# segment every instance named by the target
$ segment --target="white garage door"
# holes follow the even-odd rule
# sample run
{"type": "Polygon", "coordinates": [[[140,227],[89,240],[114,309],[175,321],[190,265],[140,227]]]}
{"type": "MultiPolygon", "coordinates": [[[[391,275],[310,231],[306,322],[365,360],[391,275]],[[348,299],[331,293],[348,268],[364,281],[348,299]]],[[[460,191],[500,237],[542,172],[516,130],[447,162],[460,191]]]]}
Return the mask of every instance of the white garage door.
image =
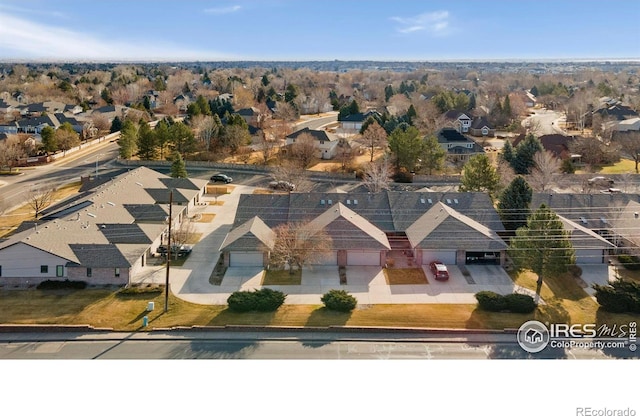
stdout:
{"type": "Polygon", "coordinates": [[[604,262],[603,257],[602,250],[586,249],[577,249],[575,254],[576,256],[576,263],[581,264],[601,264],[604,262]]]}
{"type": "Polygon", "coordinates": [[[331,251],[331,252],[324,254],[322,257],[311,262],[311,264],[316,265],[337,265],[337,251],[331,251]]]}
{"type": "Polygon", "coordinates": [[[422,257],[422,264],[428,264],[433,261],[437,260],[445,264],[452,264],[450,265],[456,264],[456,251],[428,250],[424,250],[422,257]]]}
{"type": "Polygon", "coordinates": [[[376,251],[363,251],[359,252],[355,251],[347,251],[347,265],[365,265],[376,266],[380,265],[380,252],[376,251]]]}
{"type": "Polygon", "coordinates": [[[252,266],[256,266],[260,267],[263,266],[263,253],[259,252],[230,252],[230,266],[233,267],[252,266]]]}

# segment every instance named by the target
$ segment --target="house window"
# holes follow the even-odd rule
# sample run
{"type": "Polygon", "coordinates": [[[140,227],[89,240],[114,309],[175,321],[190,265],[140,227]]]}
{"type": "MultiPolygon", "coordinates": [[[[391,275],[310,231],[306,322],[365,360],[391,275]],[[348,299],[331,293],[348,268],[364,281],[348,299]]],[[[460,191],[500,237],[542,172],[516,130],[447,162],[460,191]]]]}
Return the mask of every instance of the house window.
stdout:
{"type": "Polygon", "coordinates": [[[120,268],[115,268],[114,273],[115,277],[120,277],[120,268]]]}
{"type": "Polygon", "coordinates": [[[324,141],[320,141],[320,143],[322,146],[325,142],[324,141]]]}
{"type": "Polygon", "coordinates": [[[64,266],[62,265],[57,265],[56,268],[56,277],[63,277],[64,275],[64,266]]]}
{"type": "Polygon", "coordinates": [[[86,276],[88,277],[92,277],[92,268],[87,268],[86,271],[86,276]]]}
{"type": "Polygon", "coordinates": [[[48,265],[41,265],[40,268],[41,271],[40,272],[45,274],[48,273],[48,265]]]}

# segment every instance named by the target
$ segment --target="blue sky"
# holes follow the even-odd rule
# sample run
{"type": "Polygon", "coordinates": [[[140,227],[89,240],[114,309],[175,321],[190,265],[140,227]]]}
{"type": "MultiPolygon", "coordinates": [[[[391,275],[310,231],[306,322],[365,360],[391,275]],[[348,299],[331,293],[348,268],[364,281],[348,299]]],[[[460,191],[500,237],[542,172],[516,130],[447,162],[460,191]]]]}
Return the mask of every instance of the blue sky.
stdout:
{"type": "Polygon", "coordinates": [[[488,1],[466,0],[433,1],[385,0],[319,0],[313,1],[291,0],[189,0],[175,1],[153,0],[0,0],[0,60],[334,60],[452,60],[505,59],[613,59],[640,58],[640,7],[637,0],[498,0],[488,1]]]}

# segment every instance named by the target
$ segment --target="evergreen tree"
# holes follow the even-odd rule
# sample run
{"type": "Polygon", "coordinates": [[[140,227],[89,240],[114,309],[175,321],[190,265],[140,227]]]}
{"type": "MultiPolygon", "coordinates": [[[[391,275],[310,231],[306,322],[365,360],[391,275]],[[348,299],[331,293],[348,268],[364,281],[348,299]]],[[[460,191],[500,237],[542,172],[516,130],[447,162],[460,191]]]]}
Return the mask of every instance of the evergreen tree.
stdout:
{"type": "Polygon", "coordinates": [[[417,117],[417,113],[415,107],[411,104],[407,111],[406,116],[407,122],[411,125],[413,125],[413,120],[417,117]]]}
{"type": "Polygon", "coordinates": [[[394,157],[397,171],[403,168],[410,172],[414,171],[419,158],[424,152],[425,145],[419,132],[415,127],[411,126],[405,129],[400,126],[394,130],[388,138],[388,142],[389,148],[394,157]]]}
{"type": "Polygon", "coordinates": [[[41,136],[42,140],[43,150],[48,153],[53,153],[58,150],[58,146],[55,133],[55,129],[53,127],[46,125],[41,131],[41,136]]]}
{"type": "Polygon", "coordinates": [[[146,122],[142,121],[139,128],[138,135],[138,150],[137,154],[141,159],[146,160],[152,160],[156,158],[158,147],[155,133],[149,126],[146,122]]]}
{"type": "Polygon", "coordinates": [[[120,148],[119,152],[120,156],[124,159],[129,159],[137,154],[138,137],[139,125],[135,124],[130,120],[126,120],[123,125],[121,132],[120,138],[118,143],[120,148]]]}
{"type": "Polygon", "coordinates": [[[513,147],[510,141],[510,140],[507,139],[504,144],[502,151],[499,156],[505,161],[511,164],[515,156],[513,147]]]}
{"type": "Polygon", "coordinates": [[[170,141],[170,137],[169,124],[164,118],[157,123],[154,133],[156,145],[160,153],[160,159],[163,160],[165,159],[165,150],[170,141]]]}
{"type": "Polygon", "coordinates": [[[196,104],[200,110],[200,114],[207,116],[212,115],[211,107],[207,101],[204,96],[200,95],[199,94],[196,100],[196,104]]]}
{"type": "Polygon", "coordinates": [[[442,147],[435,136],[431,135],[424,140],[424,145],[421,157],[421,170],[425,170],[430,176],[435,171],[441,170],[443,168],[446,155],[446,151],[442,147]]]}
{"type": "Polygon", "coordinates": [[[392,85],[390,84],[386,86],[384,91],[385,93],[385,101],[388,102],[390,98],[394,95],[394,91],[392,85]]]}
{"type": "Polygon", "coordinates": [[[177,122],[172,125],[169,128],[170,145],[174,151],[180,153],[181,155],[185,155],[194,151],[196,147],[196,141],[192,130],[188,126],[181,122],[177,122]]]}
{"type": "Polygon", "coordinates": [[[285,92],[285,97],[284,95],[285,102],[287,102],[293,105],[295,105],[295,104],[294,100],[297,98],[298,94],[298,89],[296,85],[294,84],[289,84],[286,89],[285,92]]]}
{"type": "Polygon", "coordinates": [[[270,82],[266,73],[262,77],[261,82],[262,86],[267,87],[270,83],[270,82]]]}
{"type": "Polygon", "coordinates": [[[185,163],[180,153],[179,152],[175,152],[171,166],[171,171],[170,176],[174,178],[187,178],[188,176],[185,163]]]}
{"type": "Polygon", "coordinates": [[[533,96],[538,97],[539,94],[537,86],[534,85],[530,90],[530,92],[533,96]]]}
{"type": "Polygon", "coordinates": [[[575,251],[570,240],[569,233],[565,230],[562,222],[556,214],[543,204],[529,217],[526,227],[519,228],[516,232],[516,236],[511,239],[509,251],[509,255],[518,269],[529,269],[538,275],[536,294],[536,303],[538,302],[543,278],[552,274],[559,274],[567,271],[568,266],[575,263],[575,251]]]}
{"type": "Polygon", "coordinates": [[[114,133],[122,130],[123,125],[121,120],[117,115],[113,120],[111,124],[110,131],[110,133],[114,133]]]}
{"type": "Polygon", "coordinates": [[[531,169],[535,166],[534,155],[538,152],[543,150],[541,142],[533,134],[529,134],[521,143],[519,143],[515,150],[515,156],[512,160],[511,164],[516,174],[529,174],[531,169]]]}
{"type": "Polygon", "coordinates": [[[507,95],[504,100],[503,104],[502,105],[502,112],[506,119],[510,122],[512,118],[512,110],[510,104],[510,100],[509,95],[507,95]]]}
{"type": "Polygon", "coordinates": [[[526,226],[528,217],[530,213],[529,208],[532,198],[532,189],[522,176],[516,176],[500,195],[497,209],[506,230],[514,231],[521,227],[526,226]]]}
{"type": "Polygon", "coordinates": [[[459,189],[460,192],[487,192],[492,195],[497,189],[499,184],[499,177],[495,169],[492,165],[487,155],[483,154],[479,154],[471,157],[464,166],[464,170],[461,179],[461,185],[459,189]]]}
{"type": "Polygon", "coordinates": [[[469,104],[466,110],[469,111],[474,110],[476,107],[476,98],[475,94],[471,94],[471,95],[469,98],[469,104]]]}

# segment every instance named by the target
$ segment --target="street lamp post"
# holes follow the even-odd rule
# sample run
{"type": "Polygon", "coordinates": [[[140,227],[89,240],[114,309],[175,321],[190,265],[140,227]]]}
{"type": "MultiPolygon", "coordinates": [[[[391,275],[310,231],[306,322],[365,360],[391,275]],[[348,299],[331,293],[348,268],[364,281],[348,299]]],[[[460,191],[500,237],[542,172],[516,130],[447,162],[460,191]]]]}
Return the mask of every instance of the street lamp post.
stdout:
{"type": "Polygon", "coordinates": [[[170,274],[171,250],[171,240],[172,218],[172,208],[173,192],[174,191],[170,190],[169,199],[169,223],[168,230],[167,253],[166,273],[165,284],[165,299],[164,310],[165,314],[168,310],[169,294],[169,280],[170,274]]]}

